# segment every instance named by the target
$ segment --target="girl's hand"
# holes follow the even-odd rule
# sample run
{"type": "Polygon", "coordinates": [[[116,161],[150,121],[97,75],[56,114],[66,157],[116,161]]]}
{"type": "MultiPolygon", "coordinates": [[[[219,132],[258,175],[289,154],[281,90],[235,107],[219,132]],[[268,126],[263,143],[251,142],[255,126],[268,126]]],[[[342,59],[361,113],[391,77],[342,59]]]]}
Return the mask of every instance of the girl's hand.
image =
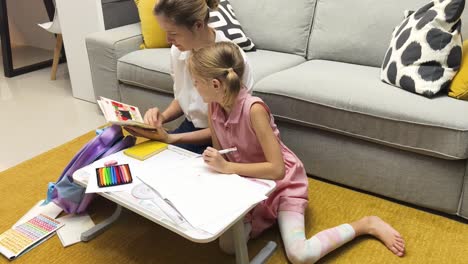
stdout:
{"type": "Polygon", "coordinates": [[[230,173],[229,170],[229,162],[227,162],[217,150],[211,147],[208,147],[203,153],[203,158],[206,164],[208,165],[214,170],[218,172],[227,174],[230,173]]]}
{"type": "Polygon", "coordinates": [[[157,107],[155,107],[150,109],[145,113],[144,117],[144,121],[145,123],[157,128],[161,128],[165,120],[164,116],[163,116],[157,107]]]}
{"type": "Polygon", "coordinates": [[[172,135],[167,133],[167,131],[161,127],[160,127],[155,130],[148,130],[137,127],[125,126],[124,129],[131,134],[138,137],[144,137],[149,139],[163,142],[168,143],[172,143],[173,139],[172,135]]]}

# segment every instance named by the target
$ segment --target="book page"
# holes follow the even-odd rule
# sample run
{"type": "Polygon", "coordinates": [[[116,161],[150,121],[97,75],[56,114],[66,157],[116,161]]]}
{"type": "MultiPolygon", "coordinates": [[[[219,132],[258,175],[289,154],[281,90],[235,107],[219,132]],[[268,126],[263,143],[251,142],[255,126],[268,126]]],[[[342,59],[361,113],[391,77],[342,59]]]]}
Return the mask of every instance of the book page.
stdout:
{"type": "Polygon", "coordinates": [[[106,98],[100,96],[98,103],[107,121],[114,124],[125,126],[136,126],[148,129],[156,129],[148,124],[145,124],[141,114],[138,107],[127,104],[106,98]]]}
{"type": "Polygon", "coordinates": [[[10,229],[0,235],[0,252],[10,260],[15,258],[41,243],[51,236],[59,228],[63,226],[63,224],[47,216],[40,214],[24,223],[10,229]]]}

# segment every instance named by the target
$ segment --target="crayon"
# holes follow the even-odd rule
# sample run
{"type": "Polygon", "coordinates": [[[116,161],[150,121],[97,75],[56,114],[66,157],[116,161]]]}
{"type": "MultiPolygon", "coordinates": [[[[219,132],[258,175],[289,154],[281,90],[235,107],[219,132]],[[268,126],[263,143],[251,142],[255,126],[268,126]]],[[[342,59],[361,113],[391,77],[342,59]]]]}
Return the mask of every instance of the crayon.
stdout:
{"type": "Polygon", "coordinates": [[[110,167],[111,177],[111,185],[115,185],[116,183],[116,178],[115,171],[114,167],[110,167]]]}
{"type": "Polygon", "coordinates": [[[118,167],[119,170],[122,177],[123,182],[125,183],[127,182],[126,173],[124,167],[126,165],[122,165],[118,167]]]}
{"type": "Polygon", "coordinates": [[[129,165],[124,165],[123,168],[126,181],[124,182],[128,183],[131,182],[131,178],[130,173],[128,166],[129,165]]]}
{"type": "Polygon", "coordinates": [[[126,174],[127,178],[127,183],[130,183],[132,180],[130,170],[128,166],[129,165],[125,165],[126,174]]]}
{"type": "Polygon", "coordinates": [[[105,169],[101,168],[100,167],[99,172],[100,186],[104,186],[104,181],[105,183],[104,178],[104,172],[103,170],[105,169]]]}
{"type": "Polygon", "coordinates": [[[117,185],[118,183],[118,176],[116,170],[115,166],[114,168],[113,166],[112,169],[113,173],[114,185],[117,185]]]}
{"type": "Polygon", "coordinates": [[[121,180],[120,169],[119,171],[118,167],[113,168],[115,169],[115,170],[117,181],[118,184],[122,184],[124,182],[121,180]]]}
{"type": "Polygon", "coordinates": [[[109,168],[106,167],[104,170],[105,174],[105,186],[109,186],[110,185],[110,181],[109,168]]]}

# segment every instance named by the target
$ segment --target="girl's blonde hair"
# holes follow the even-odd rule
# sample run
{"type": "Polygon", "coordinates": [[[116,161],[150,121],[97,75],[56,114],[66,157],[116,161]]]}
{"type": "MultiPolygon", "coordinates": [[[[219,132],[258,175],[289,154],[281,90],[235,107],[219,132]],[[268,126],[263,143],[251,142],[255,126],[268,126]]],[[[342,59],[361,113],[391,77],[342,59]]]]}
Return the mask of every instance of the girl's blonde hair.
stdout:
{"type": "Polygon", "coordinates": [[[154,15],[163,15],[173,21],[177,25],[181,25],[186,26],[190,30],[196,21],[203,21],[207,25],[209,18],[209,13],[210,9],[216,9],[219,3],[219,0],[159,0],[154,9],[154,15]]]}
{"type": "Polygon", "coordinates": [[[199,49],[199,50],[192,53],[188,61],[188,68],[191,74],[205,80],[218,79],[226,89],[223,105],[229,107],[233,104],[242,86],[242,77],[244,73],[245,67],[244,59],[237,45],[231,42],[218,42],[213,45],[199,49]]]}

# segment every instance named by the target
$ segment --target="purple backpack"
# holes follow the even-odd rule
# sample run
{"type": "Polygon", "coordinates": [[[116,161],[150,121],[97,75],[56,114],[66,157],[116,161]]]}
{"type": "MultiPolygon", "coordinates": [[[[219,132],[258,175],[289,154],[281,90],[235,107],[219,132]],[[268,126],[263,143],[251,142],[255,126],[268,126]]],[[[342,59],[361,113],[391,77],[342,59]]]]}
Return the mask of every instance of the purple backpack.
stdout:
{"type": "Polygon", "coordinates": [[[72,176],[75,171],[94,162],[94,161],[105,157],[109,155],[132,146],[135,144],[136,138],[132,136],[128,136],[124,137],[121,127],[117,125],[114,125],[106,128],[84,146],[73,158],[64,170],[56,183],[49,183],[48,187],[47,198],[43,204],[46,204],[52,201],[63,209],[65,212],[77,214],[84,212],[92,200],[96,194],[86,194],[84,188],[73,182],[72,176]]]}

